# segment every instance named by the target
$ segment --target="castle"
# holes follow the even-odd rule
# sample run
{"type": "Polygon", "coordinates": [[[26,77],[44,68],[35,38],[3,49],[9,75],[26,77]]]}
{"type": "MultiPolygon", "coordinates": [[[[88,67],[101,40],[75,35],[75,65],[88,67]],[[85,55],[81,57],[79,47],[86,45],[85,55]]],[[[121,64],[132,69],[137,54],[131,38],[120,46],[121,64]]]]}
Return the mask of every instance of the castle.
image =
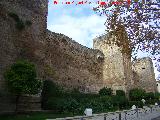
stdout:
{"type": "Polygon", "coordinates": [[[131,89],[136,87],[145,89],[148,92],[156,92],[156,83],[152,61],[150,58],[146,58],[140,59],[132,63],[131,60],[131,51],[129,47],[128,48],[129,42],[125,30],[121,27],[115,31],[112,31],[107,34],[100,37],[94,39],[94,45],[93,49],[91,49],[81,45],[70,38],[62,34],[55,33],[47,30],[47,22],[48,0],[0,0],[0,7],[1,8],[0,15],[0,44],[0,91],[5,91],[5,81],[3,77],[3,74],[6,69],[18,59],[24,58],[29,60],[35,63],[38,71],[39,78],[51,80],[64,87],[65,88],[76,88],[83,92],[88,92],[97,93],[101,88],[106,87],[111,87],[114,91],[119,90],[123,90],[127,93],[131,89]],[[30,21],[32,24],[29,26],[25,26],[23,30],[18,30],[15,25],[17,21],[8,15],[10,13],[14,13],[23,21],[30,21]]]}

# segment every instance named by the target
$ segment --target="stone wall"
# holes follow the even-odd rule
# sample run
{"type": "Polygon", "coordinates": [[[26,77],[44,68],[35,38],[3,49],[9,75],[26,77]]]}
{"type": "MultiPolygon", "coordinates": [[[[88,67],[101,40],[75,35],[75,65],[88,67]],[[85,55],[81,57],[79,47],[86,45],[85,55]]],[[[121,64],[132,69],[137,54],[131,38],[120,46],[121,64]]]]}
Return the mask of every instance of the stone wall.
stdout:
{"type": "Polygon", "coordinates": [[[55,81],[59,84],[67,88],[78,88],[80,91],[85,92],[97,92],[100,88],[98,87],[102,88],[103,84],[102,77],[102,71],[103,59],[100,59],[99,56],[103,57],[103,53],[101,51],[92,49],[85,47],[74,41],[70,38],[62,34],[55,33],[53,32],[47,31],[46,48],[46,59],[45,64],[46,64],[45,68],[46,74],[48,70],[49,72],[48,77],[50,78],[47,78],[55,81]],[[51,70],[53,71],[49,71],[49,69],[51,70]]]}
{"type": "Polygon", "coordinates": [[[3,75],[7,68],[17,60],[20,59],[26,59],[32,62],[34,62],[37,68],[39,77],[40,77],[43,69],[41,69],[43,65],[44,55],[44,41],[46,37],[46,30],[47,22],[46,24],[47,19],[46,14],[47,16],[47,0],[40,1],[34,0],[0,0],[0,53],[0,94],[1,92],[0,98],[3,104],[0,104],[1,112],[2,112],[8,109],[10,111],[14,110],[14,106],[10,100],[5,100],[10,97],[6,95],[9,94],[5,82],[3,75]],[[24,22],[25,27],[21,30],[16,28],[17,21],[12,17],[8,14],[11,14],[19,17],[20,20],[24,22]],[[31,25],[30,26],[26,25],[26,21],[30,21],[31,25]],[[6,106],[7,104],[11,106],[10,108],[6,106]]]}
{"type": "Polygon", "coordinates": [[[145,57],[147,58],[138,59],[137,61],[133,62],[133,71],[134,77],[133,75],[134,86],[137,87],[144,89],[148,92],[156,92],[157,90],[155,77],[153,65],[151,58],[145,57]]]}
{"type": "Polygon", "coordinates": [[[129,44],[128,39],[123,29],[121,33],[116,33],[121,36],[116,36],[112,34],[105,35],[95,39],[94,42],[94,50],[81,45],[65,35],[52,32],[46,29],[47,27],[47,0],[1,0],[0,3],[0,45],[0,93],[8,92],[3,75],[6,69],[18,59],[26,59],[32,62],[36,65],[38,73],[38,77],[43,79],[47,79],[51,80],[64,87],[68,89],[78,88],[82,92],[90,92],[97,93],[101,88],[106,86],[111,87],[114,91],[118,89],[124,90],[126,93],[131,88],[131,84],[135,87],[139,86],[144,88],[149,91],[154,91],[155,87],[153,67],[150,60],[146,60],[134,63],[134,71],[132,74],[130,55],[122,52],[123,51],[127,51],[124,46],[118,46],[122,43],[129,44]],[[17,15],[21,21],[25,24],[24,30],[20,30],[16,28],[17,21],[15,21],[13,17],[9,16],[10,13],[17,15]],[[30,21],[32,25],[28,26],[26,25],[26,21],[30,21]],[[145,69],[141,69],[144,65],[145,69]],[[133,75],[134,80],[131,81],[133,75]]]}
{"type": "MultiPolygon", "coordinates": [[[[0,61],[0,86],[4,86],[3,74],[7,67],[12,64],[16,60],[22,58],[26,58],[31,61],[36,63],[38,65],[44,57],[43,51],[43,41],[45,40],[46,36],[45,37],[46,29],[46,20],[47,20],[46,16],[47,10],[47,6],[41,5],[45,8],[41,8],[40,2],[39,2],[35,0],[30,1],[26,0],[15,0],[1,0],[0,3],[0,10],[1,8],[0,15],[1,15],[0,20],[0,37],[1,35],[0,44],[0,56],[1,54],[0,61]],[[29,26],[25,25],[25,28],[21,31],[16,28],[16,21],[10,16],[8,15],[11,13],[17,15],[21,21],[22,20],[25,24],[26,21],[30,21],[31,25],[29,26]],[[45,15],[41,13],[46,12],[45,15]]],[[[0,88],[4,88],[5,87],[0,87],[0,88]]]]}
{"type": "MultiPolygon", "coordinates": [[[[107,34],[109,35],[104,35],[99,37],[95,39],[94,40],[94,48],[97,49],[98,49],[104,53],[104,57],[103,72],[103,82],[105,86],[110,87],[114,90],[114,93],[117,90],[123,90],[126,92],[130,89],[131,79],[131,60],[129,56],[121,52],[122,48],[123,47],[120,47],[116,44],[115,44],[117,40],[116,36],[112,34],[107,34]]],[[[125,37],[124,39],[126,39],[125,37]]]]}

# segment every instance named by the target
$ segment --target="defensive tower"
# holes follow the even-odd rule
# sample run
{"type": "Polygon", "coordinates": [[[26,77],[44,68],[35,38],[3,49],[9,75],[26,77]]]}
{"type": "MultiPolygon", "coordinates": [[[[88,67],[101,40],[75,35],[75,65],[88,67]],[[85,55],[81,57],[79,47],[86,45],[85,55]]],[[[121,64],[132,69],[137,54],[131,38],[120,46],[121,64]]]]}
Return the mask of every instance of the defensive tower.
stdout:
{"type": "Polygon", "coordinates": [[[134,86],[137,87],[144,89],[147,92],[156,92],[157,90],[155,77],[154,70],[153,66],[152,59],[148,57],[144,57],[146,58],[142,58],[137,60],[133,62],[133,66],[132,66],[134,74],[135,73],[133,78],[134,86]]]}
{"type": "Polygon", "coordinates": [[[98,49],[103,52],[104,56],[103,71],[103,80],[104,86],[111,87],[114,91],[120,89],[125,91],[126,92],[127,92],[131,83],[131,51],[129,45],[129,41],[127,37],[127,35],[123,27],[124,26],[119,26],[115,31],[111,31],[106,35],[101,36],[95,39],[94,40],[94,49],[98,49]]]}

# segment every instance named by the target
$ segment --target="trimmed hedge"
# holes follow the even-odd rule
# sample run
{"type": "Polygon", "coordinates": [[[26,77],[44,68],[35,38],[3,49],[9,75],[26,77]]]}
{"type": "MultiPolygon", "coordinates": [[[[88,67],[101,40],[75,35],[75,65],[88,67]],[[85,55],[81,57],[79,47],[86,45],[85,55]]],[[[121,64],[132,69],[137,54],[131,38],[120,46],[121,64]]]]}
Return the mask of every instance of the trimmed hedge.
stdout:
{"type": "Polygon", "coordinates": [[[140,101],[145,98],[146,93],[145,92],[143,89],[140,89],[136,88],[129,91],[129,97],[131,101],[140,101]]]}
{"type": "Polygon", "coordinates": [[[122,90],[116,90],[116,95],[119,96],[125,96],[125,92],[122,90]]]}
{"type": "MultiPolygon", "coordinates": [[[[87,94],[81,93],[77,90],[75,89],[72,91],[65,91],[59,87],[51,81],[45,81],[43,89],[42,96],[43,109],[52,110],[54,110],[58,112],[59,113],[69,113],[73,115],[77,115],[84,114],[84,110],[87,108],[91,108],[93,109],[93,113],[100,113],[105,112],[114,111],[122,109],[126,109],[130,108],[134,105],[136,105],[138,107],[143,107],[143,103],[141,100],[141,98],[137,98],[138,96],[143,94],[144,92],[138,89],[134,90],[131,90],[130,94],[132,98],[131,97],[132,101],[128,101],[128,100],[125,96],[124,91],[120,90],[118,90],[116,91],[116,95],[112,95],[112,90],[109,88],[102,88],[99,92],[99,94],[87,94]]],[[[151,103],[151,101],[147,101],[147,103],[151,103]]],[[[147,95],[152,96],[152,94],[149,94],[147,95]]]]}
{"type": "Polygon", "coordinates": [[[129,101],[129,105],[130,109],[133,105],[136,105],[136,107],[141,108],[142,108],[144,104],[143,103],[142,101],[129,101]]]}
{"type": "Polygon", "coordinates": [[[100,88],[99,95],[105,96],[106,95],[110,96],[111,94],[112,96],[112,89],[110,88],[105,87],[101,89],[100,88]]]}

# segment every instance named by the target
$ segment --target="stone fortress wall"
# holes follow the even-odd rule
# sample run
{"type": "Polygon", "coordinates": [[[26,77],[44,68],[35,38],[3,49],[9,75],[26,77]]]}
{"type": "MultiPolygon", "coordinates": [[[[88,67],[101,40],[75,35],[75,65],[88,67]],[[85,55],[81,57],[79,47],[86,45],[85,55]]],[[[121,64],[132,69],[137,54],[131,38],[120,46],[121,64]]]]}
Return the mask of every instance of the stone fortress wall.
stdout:
{"type": "MultiPolygon", "coordinates": [[[[155,91],[155,87],[154,85],[155,81],[153,69],[153,65],[148,60],[138,60],[136,65],[134,62],[134,72],[132,72],[132,68],[130,56],[122,54],[121,50],[123,48],[116,45],[107,43],[108,40],[119,39],[114,36],[110,35],[107,37],[103,36],[95,39],[94,42],[94,49],[87,48],[72,40],[68,37],[62,34],[55,33],[50,31],[46,29],[47,13],[47,0],[22,0],[11,0],[0,0],[0,9],[1,7],[0,15],[3,17],[0,17],[0,33],[1,37],[0,52],[0,89],[3,89],[5,86],[3,75],[4,71],[13,63],[18,59],[23,58],[27,59],[36,64],[39,78],[52,80],[66,88],[77,88],[83,92],[98,92],[99,89],[105,86],[110,87],[115,90],[120,89],[128,92],[129,89],[136,87],[140,87],[150,91],[155,91]],[[15,27],[16,22],[7,14],[11,12],[15,12],[23,21],[30,20],[32,23],[32,25],[28,27],[27,26],[21,31],[17,30],[15,27]],[[138,70],[144,65],[147,69],[138,70]],[[144,74],[146,70],[148,74],[144,74]],[[140,61],[140,65],[138,62],[140,61]]],[[[123,37],[123,40],[126,41],[128,37],[123,37]]]]}
{"type": "Polygon", "coordinates": [[[7,67],[13,63],[17,59],[22,58],[22,56],[36,62],[38,65],[43,56],[41,52],[43,48],[42,46],[43,40],[45,40],[46,36],[45,36],[47,24],[46,25],[47,17],[47,0],[40,1],[34,0],[1,0],[0,3],[0,31],[0,89],[3,89],[4,83],[3,74],[7,67]],[[25,23],[25,21],[29,21],[33,24],[30,26],[25,26],[24,30],[20,31],[16,29],[16,22],[13,18],[8,15],[12,13],[16,14],[19,18],[19,19],[25,23]]]}
{"type": "Polygon", "coordinates": [[[53,75],[50,74],[49,77],[50,79],[55,81],[59,84],[67,88],[78,88],[80,91],[85,92],[96,92],[99,87],[103,86],[102,76],[103,72],[102,65],[103,67],[103,56],[104,56],[102,52],[98,50],[92,49],[86,47],[81,45],[70,38],[62,34],[55,33],[50,31],[47,31],[47,37],[46,42],[47,42],[46,46],[47,50],[46,59],[46,64],[50,66],[47,66],[54,71],[53,75]]]}
{"type": "Polygon", "coordinates": [[[136,62],[133,62],[133,63],[132,67],[134,76],[133,81],[134,79],[134,85],[132,86],[136,87],[139,87],[146,90],[148,92],[152,92],[157,91],[157,89],[155,77],[154,70],[153,66],[152,59],[148,57],[140,59],[139,60],[138,58],[136,62]]]}
{"type": "MultiPolygon", "coordinates": [[[[131,60],[130,56],[126,55],[121,52],[122,48],[121,46],[117,46],[113,41],[117,41],[115,40],[117,39],[115,35],[107,34],[109,35],[104,35],[94,39],[94,45],[93,45],[95,49],[98,49],[103,52],[104,56],[103,71],[103,84],[111,88],[115,91],[116,90],[123,90],[126,92],[128,91],[131,84],[131,60]],[[111,43],[108,43],[108,41],[111,41],[111,43]]],[[[123,39],[126,39],[124,36],[123,39]]]]}

